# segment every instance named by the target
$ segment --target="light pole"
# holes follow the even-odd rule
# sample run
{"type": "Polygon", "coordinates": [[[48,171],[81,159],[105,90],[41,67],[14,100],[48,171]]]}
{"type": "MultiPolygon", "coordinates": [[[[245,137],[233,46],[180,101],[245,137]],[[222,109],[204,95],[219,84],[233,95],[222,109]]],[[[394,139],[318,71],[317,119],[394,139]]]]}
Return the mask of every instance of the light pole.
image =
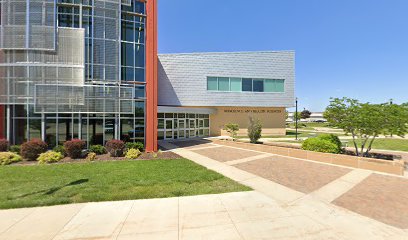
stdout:
{"type": "Polygon", "coordinates": [[[298,140],[298,99],[296,96],[296,102],[295,100],[296,105],[295,116],[295,122],[296,136],[296,140],[298,140]]]}

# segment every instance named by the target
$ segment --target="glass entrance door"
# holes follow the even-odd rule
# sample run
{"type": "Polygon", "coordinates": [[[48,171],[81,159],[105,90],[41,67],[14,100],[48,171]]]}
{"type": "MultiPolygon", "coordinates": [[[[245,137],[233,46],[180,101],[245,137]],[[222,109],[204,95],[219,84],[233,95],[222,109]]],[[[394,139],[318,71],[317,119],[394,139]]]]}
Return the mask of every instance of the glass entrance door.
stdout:
{"type": "Polygon", "coordinates": [[[204,119],[199,119],[199,125],[197,126],[199,130],[198,133],[199,131],[199,137],[204,137],[204,119]]]}
{"type": "Polygon", "coordinates": [[[196,123],[195,119],[189,119],[189,138],[193,138],[196,137],[196,132],[195,127],[196,129],[196,124],[194,123],[196,123]]]}
{"type": "Polygon", "coordinates": [[[185,133],[186,125],[185,127],[186,123],[186,120],[184,119],[178,119],[178,135],[180,139],[181,137],[181,139],[186,137],[186,131],[185,133]]]}
{"type": "Polygon", "coordinates": [[[173,139],[174,137],[173,130],[174,132],[173,123],[173,119],[166,119],[165,122],[165,132],[164,139],[173,139]]]}

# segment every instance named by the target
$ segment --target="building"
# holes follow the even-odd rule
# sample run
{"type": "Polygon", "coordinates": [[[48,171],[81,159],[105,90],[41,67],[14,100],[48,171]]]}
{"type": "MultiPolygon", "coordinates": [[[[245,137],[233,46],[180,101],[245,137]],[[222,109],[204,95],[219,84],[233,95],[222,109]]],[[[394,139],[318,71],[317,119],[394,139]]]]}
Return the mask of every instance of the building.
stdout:
{"type": "Polygon", "coordinates": [[[5,137],[13,144],[20,144],[30,139],[41,138],[51,146],[57,145],[74,138],[81,138],[90,144],[102,144],[111,139],[121,139],[125,141],[144,141],[147,151],[157,151],[157,140],[225,135],[223,125],[230,122],[239,124],[241,128],[240,134],[245,134],[250,116],[259,119],[263,125],[263,134],[285,134],[285,113],[287,107],[293,107],[295,79],[294,68],[294,52],[288,51],[219,53],[157,54],[157,0],[0,0],[0,138],[5,137]]]}
{"type": "Polygon", "coordinates": [[[285,127],[286,107],[293,107],[295,99],[294,92],[295,83],[294,64],[294,51],[272,51],[270,52],[203,53],[181,54],[159,54],[158,123],[158,135],[160,139],[199,137],[227,135],[222,129],[226,123],[237,123],[240,127],[239,135],[246,135],[250,116],[259,119],[263,126],[263,135],[286,135],[285,127]]]}
{"type": "Polygon", "coordinates": [[[157,149],[156,115],[157,111],[157,0],[1,0],[0,49],[0,137],[5,137],[13,144],[19,144],[30,139],[41,138],[51,146],[57,145],[73,138],[81,138],[89,144],[102,144],[110,139],[122,139],[128,141],[145,141],[147,150],[152,151],[157,149]]]}

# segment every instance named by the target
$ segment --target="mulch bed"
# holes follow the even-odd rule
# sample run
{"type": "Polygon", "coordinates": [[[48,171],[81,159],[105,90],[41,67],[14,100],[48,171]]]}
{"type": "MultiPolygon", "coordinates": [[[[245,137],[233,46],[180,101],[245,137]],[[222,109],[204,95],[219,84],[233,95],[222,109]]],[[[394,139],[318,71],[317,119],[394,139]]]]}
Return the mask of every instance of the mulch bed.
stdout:
{"type": "MultiPolygon", "coordinates": [[[[159,160],[159,159],[163,160],[178,159],[183,158],[180,156],[172,152],[165,151],[160,153],[155,153],[157,154],[156,158],[153,153],[149,153],[143,152],[137,159],[133,159],[136,161],[141,160],[159,160]]],[[[103,161],[117,161],[130,160],[123,157],[112,157],[108,154],[105,154],[101,155],[97,155],[95,160],[92,162],[103,161]]],[[[69,157],[66,157],[57,163],[51,163],[53,164],[74,163],[79,163],[90,162],[84,158],[80,159],[73,159],[69,157]]],[[[36,161],[22,161],[20,162],[14,163],[11,165],[36,165],[39,163],[36,161]]]]}

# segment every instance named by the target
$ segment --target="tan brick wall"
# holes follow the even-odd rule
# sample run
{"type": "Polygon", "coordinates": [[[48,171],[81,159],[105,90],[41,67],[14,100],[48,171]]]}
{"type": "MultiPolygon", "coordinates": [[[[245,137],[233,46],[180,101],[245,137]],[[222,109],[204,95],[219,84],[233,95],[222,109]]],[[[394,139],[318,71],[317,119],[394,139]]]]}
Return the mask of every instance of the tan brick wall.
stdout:
{"type": "Polygon", "coordinates": [[[217,109],[217,113],[210,116],[210,128],[211,136],[228,135],[228,133],[222,130],[225,124],[230,123],[235,123],[239,125],[240,129],[238,135],[247,135],[247,130],[249,123],[249,117],[253,117],[259,119],[263,126],[262,131],[262,135],[285,135],[285,123],[286,119],[285,108],[270,108],[248,107],[212,107],[217,109]]]}

